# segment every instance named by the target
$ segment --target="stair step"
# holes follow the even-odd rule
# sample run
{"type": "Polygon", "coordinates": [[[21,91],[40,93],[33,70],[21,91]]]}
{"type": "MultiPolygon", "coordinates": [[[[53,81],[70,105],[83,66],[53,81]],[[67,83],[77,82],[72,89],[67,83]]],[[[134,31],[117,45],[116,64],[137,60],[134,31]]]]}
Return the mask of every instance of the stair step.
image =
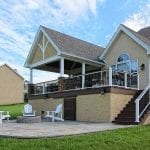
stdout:
{"type": "Polygon", "coordinates": [[[135,125],[139,124],[139,123],[132,121],[113,121],[113,123],[124,125],[135,125]]]}
{"type": "Polygon", "coordinates": [[[119,117],[115,118],[116,121],[119,120],[125,121],[123,120],[128,121],[134,121],[135,119],[135,117],[119,117]]]}
{"type": "Polygon", "coordinates": [[[125,112],[133,114],[134,112],[135,114],[135,109],[125,109],[127,110],[123,109],[120,113],[125,113],[125,112]]]}
{"type": "Polygon", "coordinates": [[[118,118],[123,117],[135,117],[135,114],[131,114],[125,113],[124,114],[120,114],[116,117],[120,117],[118,118]]]}
{"type": "MultiPolygon", "coordinates": [[[[138,124],[140,123],[136,123],[135,120],[135,110],[136,112],[135,108],[136,110],[135,105],[136,105],[135,102],[136,99],[142,91],[138,91],[125,106],[120,112],[121,113],[116,116],[118,117],[115,117],[115,121],[114,119],[113,123],[120,124],[129,124],[127,125],[132,124],[138,124]]],[[[148,101],[147,96],[145,96],[140,103],[140,113],[146,105],[148,101]]],[[[150,109],[150,107],[149,107],[145,113],[147,113],[148,109],[150,109]]],[[[141,121],[144,115],[140,118],[141,121]]]]}

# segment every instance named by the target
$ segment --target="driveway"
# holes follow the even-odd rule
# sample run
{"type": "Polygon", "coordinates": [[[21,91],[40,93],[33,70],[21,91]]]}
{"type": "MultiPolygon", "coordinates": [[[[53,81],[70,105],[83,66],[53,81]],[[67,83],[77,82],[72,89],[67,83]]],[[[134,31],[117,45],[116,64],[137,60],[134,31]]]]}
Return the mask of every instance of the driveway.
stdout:
{"type": "Polygon", "coordinates": [[[111,130],[121,128],[131,127],[128,125],[117,125],[110,123],[90,123],[73,121],[57,122],[50,122],[32,123],[28,124],[22,123],[17,123],[14,121],[10,121],[8,122],[4,122],[2,126],[0,128],[0,136],[14,137],[23,138],[30,138],[49,137],[54,137],[59,136],[70,135],[86,133],[100,131],[111,130]]]}

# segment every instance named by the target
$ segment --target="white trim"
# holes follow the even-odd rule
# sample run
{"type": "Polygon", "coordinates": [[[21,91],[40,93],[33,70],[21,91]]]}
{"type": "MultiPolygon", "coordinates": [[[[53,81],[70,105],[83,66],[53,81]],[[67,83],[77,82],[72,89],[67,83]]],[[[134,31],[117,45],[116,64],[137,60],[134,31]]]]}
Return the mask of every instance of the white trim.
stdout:
{"type": "Polygon", "coordinates": [[[109,67],[109,86],[112,86],[112,67],[109,67]]]}
{"type": "Polygon", "coordinates": [[[30,58],[33,53],[33,51],[38,40],[39,40],[40,36],[41,32],[42,33],[40,29],[40,26],[39,28],[36,35],[35,36],[35,37],[33,41],[33,43],[31,47],[25,62],[24,66],[27,67],[28,66],[28,62],[30,58]]]}
{"type": "Polygon", "coordinates": [[[43,61],[45,57],[44,54],[44,46],[45,38],[43,33],[43,37],[42,48],[43,59],[43,61]]]}
{"type": "Polygon", "coordinates": [[[61,53],[61,51],[52,40],[47,34],[43,28],[42,26],[41,29],[41,30],[47,38],[52,45],[54,47],[58,54],[59,56],[61,53]]]}
{"type": "Polygon", "coordinates": [[[126,28],[122,25],[120,25],[117,30],[114,34],[109,42],[106,47],[104,51],[100,57],[101,60],[104,59],[105,56],[110,47],[117,38],[118,37],[120,32],[123,31],[125,33],[131,38],[144,48],[147,52],[147,54],[150,54],[150,46],[149,46],[146,44],[141,40],[133,34],[126,28]]]}
{"type": "Polygon", "coordinates": [[[60,62],[60,77],[64,77],[64,59],[65,58],[61,57],[60,62]]]}
{"type": "Polygon", "coordinates": [[[43,48],[40,43],[38,45],[42,53],[43,53],[43,48]]]}
{"type": "Polygon", "coordinates": [[[147,85],[144,89],[136,99],[135,102],[136,106],[135,109],[136,107],[135,115],[136,117],[135,122],[140,122],[139,118],[140,120],[140,117],[144,111],[145,109],[146,108],[147,108],[149,104],[150,106],[150,100],[149,102],[146,107],[145,107],[141,113],[139,111],[139,105],[141,104],[139,104],[142,98],[150,88],[150,85],[147,85]]]}
{"type": "Polygon", "coordinates": [[[45,51],[49,42],[50,41],[47,41],[43,50],[45,54],[45,51]]]}
{"type": "Polygon", "coordinates": [[[127,76],[128,73],[126,71],[124,74],[124,85],[126,89],[128,85],[127,84],[128,81],[127,76]]]}
{"type": "MultiPolygon", "coordinates": [[[[28,55],[26,60],[24,66],[27,67],[31,66],[31,64],[28,64],[29,59],[31,58],[33,53],[35,50],[36,43],[39,47],[39,43],[38,45],[37,43],[41,36],[40,36],[43,32],[43,37],[45,34],[45,36],[55,49],[57,51],[57,55],[60,55],[61,53],[61,52],[55,44],[47,34],[45,31],[42,27],[43,26],[40,26],[34,40],[28,55]]],[[[42,51],[43,49],[45,47],[42,47],[42,51]]]]}

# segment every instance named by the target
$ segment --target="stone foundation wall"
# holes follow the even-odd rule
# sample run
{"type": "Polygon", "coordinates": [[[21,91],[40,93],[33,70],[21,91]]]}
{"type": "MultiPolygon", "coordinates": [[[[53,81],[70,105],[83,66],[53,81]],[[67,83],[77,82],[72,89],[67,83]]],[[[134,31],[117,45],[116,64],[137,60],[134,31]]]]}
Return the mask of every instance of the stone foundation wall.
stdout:
{"type": "Polygon", "coordinates": [[[110,93],[108,93],[103,95],[99,94],[95,94],[87,95],[77,96],[76,103],[76,117],[78,121],[82,121],[97,122],[110,122],[110,93]]]}
{"type": "MultiPolygon", "coordinates": [[[[109,91],[111,92],[106,92],[102,94],[99,93],[97,94],[80,95],[76,96],[76,120],[79,121],[98,122],[112,122],[115,118],[125,106],[131,99],[135,93],[129,92],[129,94],[127,94],[127,91],[125,94],[117,93],[113,93],[116,91],[109,91]]],[[[55,98],[57,99],[51,98],[40,98],[42,99],[29,100],[29,102],[33,107],[33,109],[37,111],[37,115],[41,115],[42,110],[43,112],[48,111],[55,110],[56,106],[61,103],[64,104],[64,98],[55,98]]],[[[71,97],[68,93],[68,98],[71,97]]],[[[45,114],[46,113],[42,114],[45,115],[45,114]]]]}

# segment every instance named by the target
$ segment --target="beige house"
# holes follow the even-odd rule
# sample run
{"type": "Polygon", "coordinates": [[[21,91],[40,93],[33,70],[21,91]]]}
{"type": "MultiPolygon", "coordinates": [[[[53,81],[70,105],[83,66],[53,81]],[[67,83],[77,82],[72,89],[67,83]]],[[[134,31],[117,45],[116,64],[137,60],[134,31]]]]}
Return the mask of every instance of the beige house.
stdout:
{"type": "Polygon", "coordinates": [[[23,95],[24,93],[24,81],[23,77],[19,75],[16,71],[6,64],[5,64],[1,66],[0,67],[0,105],[14,104],[19,103],[23,103],[24,101],[23,95]]]}
{"type": "Polygon", "coordinates": [[[42,26],[40,26],[24,66],[30,68],[29,100],[29,101],[37,111],[40,114],[48,110],[52,110],[60,103],[62,103],[64,107],[64,119],[67,120],[88,121],[93,122],[113,122],[123,124],[136,124],[140,122],[146,122],[149,115],[150,103],[149,95],[150,87],[150,27],[148,27],[136,32],[121,24],[108,44],[105,48],[96,45],[47,28],[42,26]],[[32,73],[34,69],[60,73],[60,77],[58,80],[39,83],[37,84],[33,84],[32,73]],[[66,73],[69,77],[63,77],[66,73]]]}

